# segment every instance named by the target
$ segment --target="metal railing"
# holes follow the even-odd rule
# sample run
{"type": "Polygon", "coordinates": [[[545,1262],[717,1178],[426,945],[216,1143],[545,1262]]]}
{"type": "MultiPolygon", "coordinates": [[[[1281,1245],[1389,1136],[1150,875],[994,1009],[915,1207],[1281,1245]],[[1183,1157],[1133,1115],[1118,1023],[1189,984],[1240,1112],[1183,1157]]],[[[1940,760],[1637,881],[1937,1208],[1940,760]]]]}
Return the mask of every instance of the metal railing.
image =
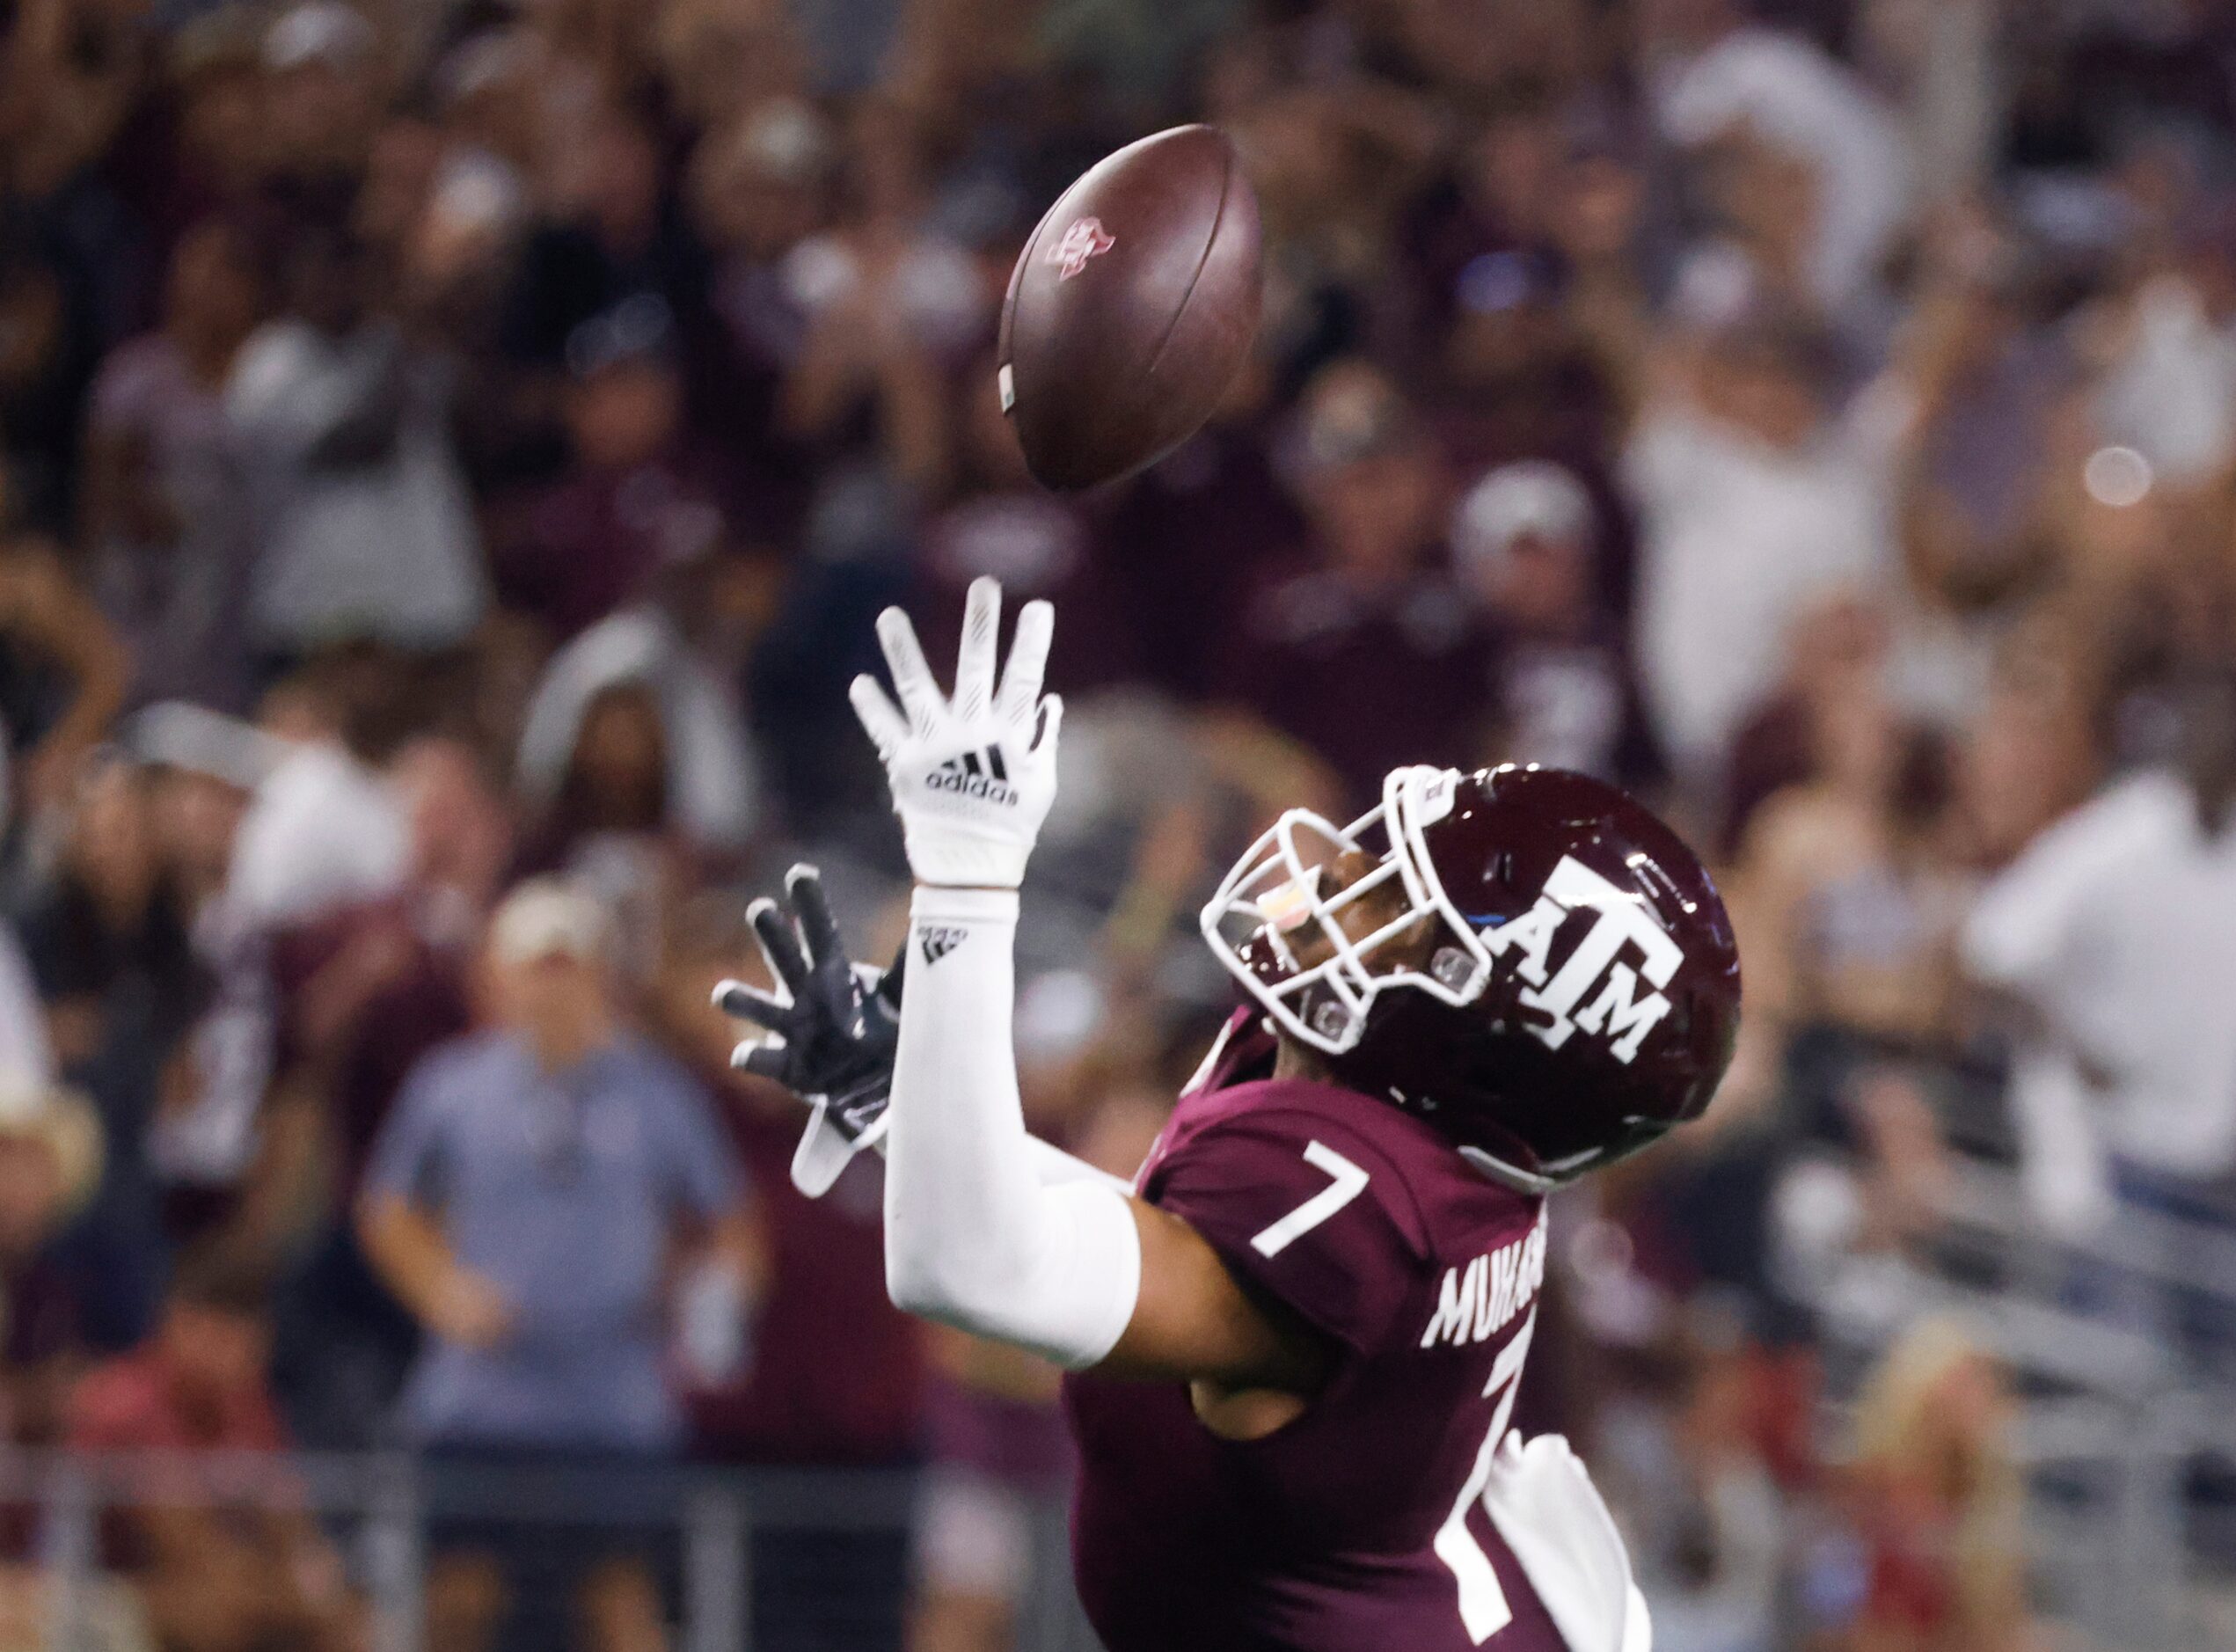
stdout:
{"type": "MultiPolygon", "coordinates": [[[[84,1646],[88,1604],[113,1582],[103,1571],[104,1524],[115,1514],[150,1508],[307,1510],[333,1538],[369,1610],[375,1652],[425,1652],[430,1531],[447,1521],[516,1527],[529,1536],[583,1527],[658,1544],[673,1556],[676,1652],[757,1652],[796,1637],[765,1634],[771,1618],[755,1572],[759,1539],[810,1534],[888,1539],[894,1576],[890,1621],[864,1625],[854,1638],[823,1628],[810,1637],[817,1646],[889,1649],[899,1643],[900,1596],[918,1480],[911,1471],[749,1468],[659,1464],[463,1464],[397,1452],[364,1455],[0,1451],[0,1504],[35,1510],[48,1648],[84,1646]]],[[[1053,1501],[1034,1508],[1030,1579],[1017,1617],[1019,1652],[1085,1652],[1094,1645],[1071,1590],[1063,1508],[1053,1501]]]]}
{"type": "MultiPolygon", "coordinates": [[[[2029,1538],[2042,1609],[2097,1648],[2155,1652],[2225,1652],[2231,1644],[2226,1612],[2236,1593],[2236,1532],[2211,1530],[2215,1517],[2236,1522],[2236,1502],[2218,1517],[2187,1489],[2200,1464],[2236,1465],[2236,1382],[2228,1365],[2185,1348],[2170,1309],[2153,1320],[2124,1311],[2140,1298],[2167,1305],[2206,1304],[2229,1329],[2236,1355],[2236,1228],[2123,1206],[2117,1220],[2084,1239],[2054,1237],[2029,1210],[2014,1174],[1976,1161],[1962,1166],[1907,1295],[1910,1312],[1959,1311],[2016,1378],[2022,1401],[2015,1449],[2029,1477],[2029,1538]]],[[[1861,1364],[1877,1354],[1887,1327],[1844,1316],[1837,1301],[1820,1303],[1828,1345],[1861,1364]]]]}

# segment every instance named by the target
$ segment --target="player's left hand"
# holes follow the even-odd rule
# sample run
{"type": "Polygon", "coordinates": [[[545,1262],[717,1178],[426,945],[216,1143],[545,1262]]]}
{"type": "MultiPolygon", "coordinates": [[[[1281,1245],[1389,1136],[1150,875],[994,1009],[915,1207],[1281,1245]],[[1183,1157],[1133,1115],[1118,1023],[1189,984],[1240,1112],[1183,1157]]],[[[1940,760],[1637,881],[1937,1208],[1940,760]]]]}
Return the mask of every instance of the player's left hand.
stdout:
{"type": "Polygon", "coordinates": [[[996,688],[996,657],[1001,592],[997,581],[982,576],[969,588],[954,696],[942,696],[906,614],[891,607],[878,618],[878,633],[900,702],[898,710],[870,676],[856,677],[849,697],[883,761],[913,874],[920,884],[1015,889],[1054,797],[1061,700],[1040,692],[1053,625],[1053,608],[1044,601],[1029,602],[1020,611],[1005,672],[996,688]]]}
{"type": "Polygon", "coordinates": [[[885,972],[852,963],[822,890],[816,868],[802,865],[787,873],[784,903],[764,897],[754,903],[748,914],[776,990],[769,992],[727,979],[715,989],[715,1002],[725,1012],[767,1029],[767,1035],[742,1041],[733,1053],[732,1065],[785,1086],[812,1110],[792,1165],[793,1184],[810,1199],[822,1196],[859,1151],[875,1145],[885,1133],[898,1029],[904,948],[885,972]]]}

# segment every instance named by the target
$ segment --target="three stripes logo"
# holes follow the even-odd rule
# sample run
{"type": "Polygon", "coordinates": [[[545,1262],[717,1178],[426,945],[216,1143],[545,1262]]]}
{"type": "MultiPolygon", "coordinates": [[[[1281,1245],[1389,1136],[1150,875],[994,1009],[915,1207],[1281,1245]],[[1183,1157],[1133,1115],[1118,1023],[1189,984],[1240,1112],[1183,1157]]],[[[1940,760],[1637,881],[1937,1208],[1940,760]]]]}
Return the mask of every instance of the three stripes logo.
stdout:
{"type": "Polygon", "coordinates": [[[926,926],[919,932],[921,951],[927,965],[936,964],[959,947],[968,936],[968,929],[954,926],[926,926]]]}
{"type": "Polygon", "coordinates": [[[1005,806],[1015,805],[1016,793],[1010,782],[1001,749],[996,744],[977,751],[968,751],[944,762],[925,778],[927,789],[1005,806]]]}

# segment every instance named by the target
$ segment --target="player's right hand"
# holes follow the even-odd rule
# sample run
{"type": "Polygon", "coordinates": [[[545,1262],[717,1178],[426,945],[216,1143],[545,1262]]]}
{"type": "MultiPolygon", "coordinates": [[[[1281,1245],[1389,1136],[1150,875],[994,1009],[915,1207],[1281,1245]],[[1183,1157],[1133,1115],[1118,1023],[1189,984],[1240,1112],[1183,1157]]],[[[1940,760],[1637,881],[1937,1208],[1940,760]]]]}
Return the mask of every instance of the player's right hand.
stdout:
{"type": "Polygon", "coordinates": [[[1061,700],[1040,692],[1053,625],[1053,608],[1041,600],[1021,609],[1005,672],[995,684],[1000,592],[997,581],[983,576],[970,585],[953,698],[941,694],[907,616],[895,607],[884,610],[876,625],[900,705],[897,709],[872,676],[858,676],[849,697],[883,761],[912,871],[919,884],[959,888],[1016,888],[1054,796],[1061,700]]]}
{"type": "Polygon", "coordinates": [[[727,1013],[767,1029],[765,1035],[740,1042],[733,1054],[732,1065],[785,1086],[812,1110],[791,1167],[794,1185],[809,1198],[821,1197],[859,1151],[876,1144],[885,1132],[895,1051],[905,946],[886,972],[852,963],[825,900],[815,867],[800,864],[786,874],[784,903],[763,897],[748,912],[775,990],[768,992],[734,979],[717,986],[714,1003],[727,1013]]]}

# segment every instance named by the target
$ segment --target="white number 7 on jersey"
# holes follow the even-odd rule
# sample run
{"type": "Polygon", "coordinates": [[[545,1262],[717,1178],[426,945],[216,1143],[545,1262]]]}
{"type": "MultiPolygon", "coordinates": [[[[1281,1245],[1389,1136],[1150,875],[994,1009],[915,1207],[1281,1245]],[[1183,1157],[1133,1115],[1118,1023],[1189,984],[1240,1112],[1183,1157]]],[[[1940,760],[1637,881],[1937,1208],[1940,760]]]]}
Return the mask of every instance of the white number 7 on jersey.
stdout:
{"type": "Polygon", "coordinates": [[[1334,1178],[1330,1186],[1255,1235],[1250,1241],[1252,1248],[1268,1259],[1276,1255],[1300,1237],[1326,1222],[1358,1196],[1369,1181],[1368,1173],[1315,1139],[1303,1150],[1305,1161],[1334,1178]]]}
{"type": "Polygon", "coordinates": [[[1512,1612],[1488,1556],[1466,1527],[1466,1517],[1480,1502],[1490,1475],[1497,1449],[1506,1433],[1534,1329],[1536,1309],[1534,1304],[1519,1329],[1495,1359],[1484,1390],[1486,1396],[1504,1387],[1494,1407],[1491,1426],[1456,1504],[1434,1541],[1434,1551],[1456,1576],[1462,1623],[1472,1643],[1480,1645],[1511,1622],[1512,1612]]]}

